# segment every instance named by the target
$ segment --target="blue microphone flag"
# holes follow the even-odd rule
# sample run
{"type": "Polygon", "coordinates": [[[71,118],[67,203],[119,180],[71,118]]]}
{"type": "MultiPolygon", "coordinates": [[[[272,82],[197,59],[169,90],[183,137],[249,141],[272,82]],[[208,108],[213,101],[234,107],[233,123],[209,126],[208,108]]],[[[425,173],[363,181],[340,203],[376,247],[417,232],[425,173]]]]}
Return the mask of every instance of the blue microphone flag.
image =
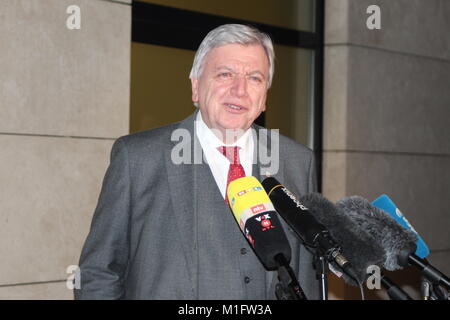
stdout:
{"type": "Polygon", "coordinates": [[[372,202],[372,205],[388,213],[391,217],[395,219],[397,223],[398,223],[405,228],[412,231],[417,234],[418,238],[416,243],[417,247],[415,254],[421,258],[424,258],[429,255],[430,252],[428,247],[420,236],[405,217],[395,204],[387,195],[383,194],[372,202]]]}

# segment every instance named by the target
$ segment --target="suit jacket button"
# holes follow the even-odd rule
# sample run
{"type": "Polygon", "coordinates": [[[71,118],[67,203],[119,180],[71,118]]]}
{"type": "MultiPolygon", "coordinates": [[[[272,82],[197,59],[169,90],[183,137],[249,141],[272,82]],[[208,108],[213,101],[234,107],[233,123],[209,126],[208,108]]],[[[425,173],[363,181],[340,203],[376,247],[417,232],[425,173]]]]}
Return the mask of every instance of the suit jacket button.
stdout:
{"type": "Polygon", "coordinates": [[[241,248],[240,252],[241,252],[242,255],[245,255],[247,253],[247,249],[245,248],[241,248]]]}
{"type": "Polygon", "coordinates": [[[251,279],[247,276],[244,278],[244,282],[247,284],[250,283],[251,279]]]}

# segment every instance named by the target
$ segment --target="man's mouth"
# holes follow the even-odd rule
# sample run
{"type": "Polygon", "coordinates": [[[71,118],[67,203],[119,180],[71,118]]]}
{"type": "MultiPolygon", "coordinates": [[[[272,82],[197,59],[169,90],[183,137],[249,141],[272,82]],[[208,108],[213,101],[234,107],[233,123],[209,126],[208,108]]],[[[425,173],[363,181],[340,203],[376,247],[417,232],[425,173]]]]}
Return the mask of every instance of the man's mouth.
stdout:
{"type": "Polygon", "coordinates": [[[227,107],[233,110],[239,111],[244,109],[244,107],[234,104],[227,104],[229,103],[225,104],[227,107]]]}

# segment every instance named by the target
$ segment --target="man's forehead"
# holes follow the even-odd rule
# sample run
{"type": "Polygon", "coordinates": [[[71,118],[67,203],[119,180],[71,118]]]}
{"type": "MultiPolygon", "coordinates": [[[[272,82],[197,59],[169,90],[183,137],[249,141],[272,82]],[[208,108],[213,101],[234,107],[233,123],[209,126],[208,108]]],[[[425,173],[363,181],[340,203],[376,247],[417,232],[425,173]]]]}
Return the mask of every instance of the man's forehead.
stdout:
{"type": "Polygon", "coordinates": [[[213,48],[208,54],[209,55],[231,55],[229,56],[237,55],[253,53],[257,55],[266,56],[266,54],[264,48],[259,44],[250,44],[244,45],[236,43],[230,43],[232,44],[227,44],[213,48]]]}
{"type": "Polygon", "coordinates": [[[206,57],[205,62],[215,69],[224,68],[233,68],[233,65],[238,65],[242,63],[259,67],[268,68],[269,61],[263,47],[258,44],[247,45],[233,44],[228,44],[223,46],[217,47],[211,50],[206,57]]]}

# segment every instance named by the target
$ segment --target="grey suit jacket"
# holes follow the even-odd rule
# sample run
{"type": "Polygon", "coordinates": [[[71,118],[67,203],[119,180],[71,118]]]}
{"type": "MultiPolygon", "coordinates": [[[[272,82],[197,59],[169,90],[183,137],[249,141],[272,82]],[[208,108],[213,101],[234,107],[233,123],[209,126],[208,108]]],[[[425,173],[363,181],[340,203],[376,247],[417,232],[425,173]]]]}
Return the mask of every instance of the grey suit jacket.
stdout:
{"type": "MultiPolygon", "coordinates": [[[[174,163],[171,156],[178,153],[181,140],[173,141],[173,132],[189,133],[191,138],[190,157],[193,161],[201,148],[194,132],[195,113],[183,121],[167,126],[119,138],[113,145],[110,164],[105,176],[97,207],[93,217],[91,228],[81,253],[80,262],[81,288],[74,291],[75,299],[275,299],[274,290],[277,279],[276,272],[265,271],[244,237],[221,195],[207,164],[184,163],[178,164],[174,163]]],[[[279,171],[273,176],[299,195],[315,191],[315,170],[313,153],[307,148],[290,139],[280,135],[279,142],[279,171]]],[[[299,242],[287,225],[283,222],[292,250],[291,266],[298,276],[298,280],[308,299],[318,299],[319,287],[312,265],[312,256],[299,242]]],[[[270,140],[259,132],[260,127],[254,126],[257,130],[255,155],[271,151],[270,140]]],[[[261,181],[264,177],[260,173],[263,164],[258,157],[258,163],[253,165],[253,175],[261,181]]]]}

